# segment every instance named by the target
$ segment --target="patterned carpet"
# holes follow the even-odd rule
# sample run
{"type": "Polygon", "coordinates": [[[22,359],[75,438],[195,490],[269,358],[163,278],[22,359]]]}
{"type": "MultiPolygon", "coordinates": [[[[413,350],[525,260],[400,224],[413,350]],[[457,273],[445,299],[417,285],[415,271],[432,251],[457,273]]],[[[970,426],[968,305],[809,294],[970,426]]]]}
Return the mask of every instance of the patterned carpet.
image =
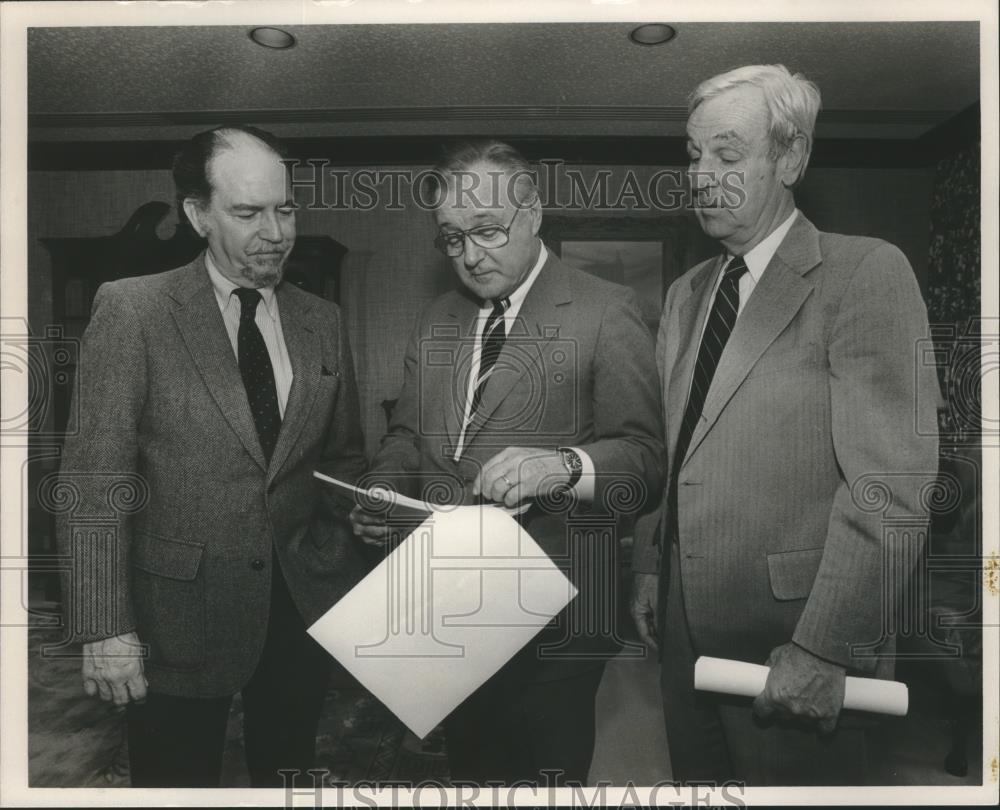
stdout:
{"type": "MultiPolygon", "coordinates": [[[[108,787],[129,785],[122,712],[82,693],[78,658],[41,656],[41,647],[58,639],[57,631],[38,625],[29,632],[29,780],[32,787],[108,787]]],[[[951,683],[947,667],[900,666],[897,677],[910,685],[910,711],[907,717],[884,720],[872,739],[874,785],[982,785],[981,682],[951,683]],[[956,733],[966,742],[967,769],[954,767],[956,733]]],[[[328,784],[342,783],[402,781],[416,783],[430,778],[447,783],[448,769],[440,730],[421,742],[408,732],[378,701],[340,675],[333,676],[321,719],[317,745],[318,767],[329,770],[328,784]]],[[[628,779],[639,785],[670,779],[668,748],[663,729],[656,660],[617,659],[609,665],[597,697],[597,742],[589,783],[604,780],[621,787],[628,779]]],[[[241,706],[238,698],[233,700],[224,759],[222,787],[246,787],[248,782],[243,753],[241,706]]]]}
{"type": "MultiPolygon", "coordinates": [[[[62,655],[43,654],[43,648],[57,642],[60,633],[41,624],[29,630],[29,784],[34,787],[129,787],[129,776],[123,712],[95,698],[86,697],[82,689],[78,649],[61,650],[62,655]]],[[[439,729],[420,742],[384,706],[342,674],[334,674],[323,709],[317,741],[317,767],[329,770],[328,782],[344,782],[401,780],[415,783],[432,778],[446,783],[448,772],[442,734],[439,729]]],[[[248,787],[243,749],[241,702],[239,696],[234,699],[229,721],[222,776],[222,787],[248,787]]]]}

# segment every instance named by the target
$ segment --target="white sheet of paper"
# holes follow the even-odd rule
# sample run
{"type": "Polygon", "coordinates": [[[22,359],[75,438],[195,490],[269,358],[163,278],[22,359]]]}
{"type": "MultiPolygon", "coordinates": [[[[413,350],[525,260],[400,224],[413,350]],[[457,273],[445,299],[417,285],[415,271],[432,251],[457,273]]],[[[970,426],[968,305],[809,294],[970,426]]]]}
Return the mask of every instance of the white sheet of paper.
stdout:
{"type": "MultiPolygon", "coordinates": [[[[439,505],[412,498],[391,490],[380,488],[363,489],[314,470],[313,476],[341,490],[343,494],[349,494],[356,499],[363,498],[374,504],[383,499],[391,508],[392,512],[398,512],[400,507],[407,511],[411,510],[426,513],[454,509],[452,505],[439,505]]],[[[529,508],[531,503],[527,501],[512,508],[501,506],[496,507],[509,514],[516,515],[521,514],[529,508]]]]}
{"type": "Polygon", "coordinates": [[[423,737],[535,636],[578,593],[575,587],[522,527],[509,514],[490,506],[462,506],[436,511],[412,533],[383,562],[308,629],[311,635],[419,737],[423,737]]]}
{"type": "Polygon", "coordinates": [[[396,492],[377,488],[363,489],[314,470],[314,477],[341,490],[343,495],[350,495],[356,500],[360,498],[366,498],[374,502],[384,499],[388,503],[410,510],[414,510],[424,513],[431,513],[435,508],[429,503],[408,497],[396,492]]]}
{"type": "MultiPolygon", "coordinates": [[[[703,656],[695,661],[695,689],[749,697],[755,697],[763,691],[769,671],[768,667],[741,661],[703,656]]],[[[908,709],[908,689],[904,683],[879,679],[848,676],[845,681],[844,708],[900,716],[905,716],[908,709]]]]}

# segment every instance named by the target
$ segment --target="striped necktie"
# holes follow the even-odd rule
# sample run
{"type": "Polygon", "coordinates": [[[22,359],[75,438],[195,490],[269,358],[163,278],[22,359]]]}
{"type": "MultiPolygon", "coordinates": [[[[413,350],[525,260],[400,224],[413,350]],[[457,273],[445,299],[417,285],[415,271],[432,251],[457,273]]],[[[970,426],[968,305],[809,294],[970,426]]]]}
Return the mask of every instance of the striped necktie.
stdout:
{"type": "MultiPolygon", "coordinates": [[[[739,280],[748,269],[742,257],[734,257],[726,267],[706,324],[698,354],[690,391],[671,465],[671,471],[667,493],[666,521],[662,528],[667,542],[677,542],[679,537],[678,496],[678,482],[679,472],[696,426],[701,416],[706,397],[720,358],[734,326],[739,309],[739,280]]],[[[661,555],[660,582],[665,584],[669,580],[670,560],[669,549],[663,548],[661,555]]]]}
{"type": "Polygon", "coordinates": [[[480,406],[485,389],[498,359],[506,338],[504,315],[510,304],[509,298],[505,298],[495,302],[493,308],[487,319],[482,336],[480,359],[476,385],[469,414],[469,421],[473,418],[480,406]]]}
{"type": "Polygon", "coordinates": [[[708,318],[697,357],[695,370],[674,456],[675,478],[686,453],[695,428],[701,416],[706,397],[720,358],[734,326],[739,308],[739,281],[748,268],[743,258],[738,256],[731,260],[725,270],[708,318]]]}

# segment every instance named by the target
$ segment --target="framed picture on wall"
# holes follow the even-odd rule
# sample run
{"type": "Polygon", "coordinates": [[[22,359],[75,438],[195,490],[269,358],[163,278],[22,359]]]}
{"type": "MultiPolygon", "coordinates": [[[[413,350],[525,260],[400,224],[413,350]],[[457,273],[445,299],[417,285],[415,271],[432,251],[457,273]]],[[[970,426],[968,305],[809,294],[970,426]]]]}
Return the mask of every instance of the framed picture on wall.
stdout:
{"type": "Polygon", "coordinates": [[[637,293],[644,321],[655,330],[665,289],[663,281],[664,263],[662,245],[657,241],[598,240],[569,240],[561,242],[561,258],[572,266],[613,282],[631,287],[637,293]]]}
{"type": "Polygon", "coordinates": [[[542,227],[542,236],[546,244],[571,266],[607,280],[630,287],[636,292],[644,320],[654,334],[657,329],[664,298],[669,285],[692,265],[691,222],[685,217],[588,217],[544,216],[542,227]]]}

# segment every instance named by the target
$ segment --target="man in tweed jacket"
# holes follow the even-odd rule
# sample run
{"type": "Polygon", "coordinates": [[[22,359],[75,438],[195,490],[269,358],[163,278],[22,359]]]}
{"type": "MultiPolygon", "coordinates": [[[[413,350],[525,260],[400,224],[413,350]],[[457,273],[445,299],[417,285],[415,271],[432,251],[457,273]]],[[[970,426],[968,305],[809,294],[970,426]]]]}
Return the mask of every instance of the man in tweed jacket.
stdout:
{"type": "Polygon", "coordinates": [[[199,134],[183,148],[173,167],[179,203],[208,249],[189,265],[168,272],[105,284],[98,292],[82,349],[79,403],[81,430],[67,440],[61,474],[86,499],[103,499],[106,480],[139,481],[144,506],[121,521],[116,541],[107,542],[65,524],[59,533],[74,563],[65,599],[72,636],[82,643],[85,691],[127,707],[132,786],[218,786],[231,696],[242,691],[247,761],[253,786],[281,786],[280,767],[306,769],[313,764],[318,715],[329,677],[330,660],[304,630],[359,578],[362,568],[350,531],[324,503],[311,471],[320,465],[339,478],[354,479],[365,470],[357,393],[347,336],[338,307],[280,280],[295,240],[295,217],[280,145],[271,135],[248,127],[226,127],[199,134]]]}

